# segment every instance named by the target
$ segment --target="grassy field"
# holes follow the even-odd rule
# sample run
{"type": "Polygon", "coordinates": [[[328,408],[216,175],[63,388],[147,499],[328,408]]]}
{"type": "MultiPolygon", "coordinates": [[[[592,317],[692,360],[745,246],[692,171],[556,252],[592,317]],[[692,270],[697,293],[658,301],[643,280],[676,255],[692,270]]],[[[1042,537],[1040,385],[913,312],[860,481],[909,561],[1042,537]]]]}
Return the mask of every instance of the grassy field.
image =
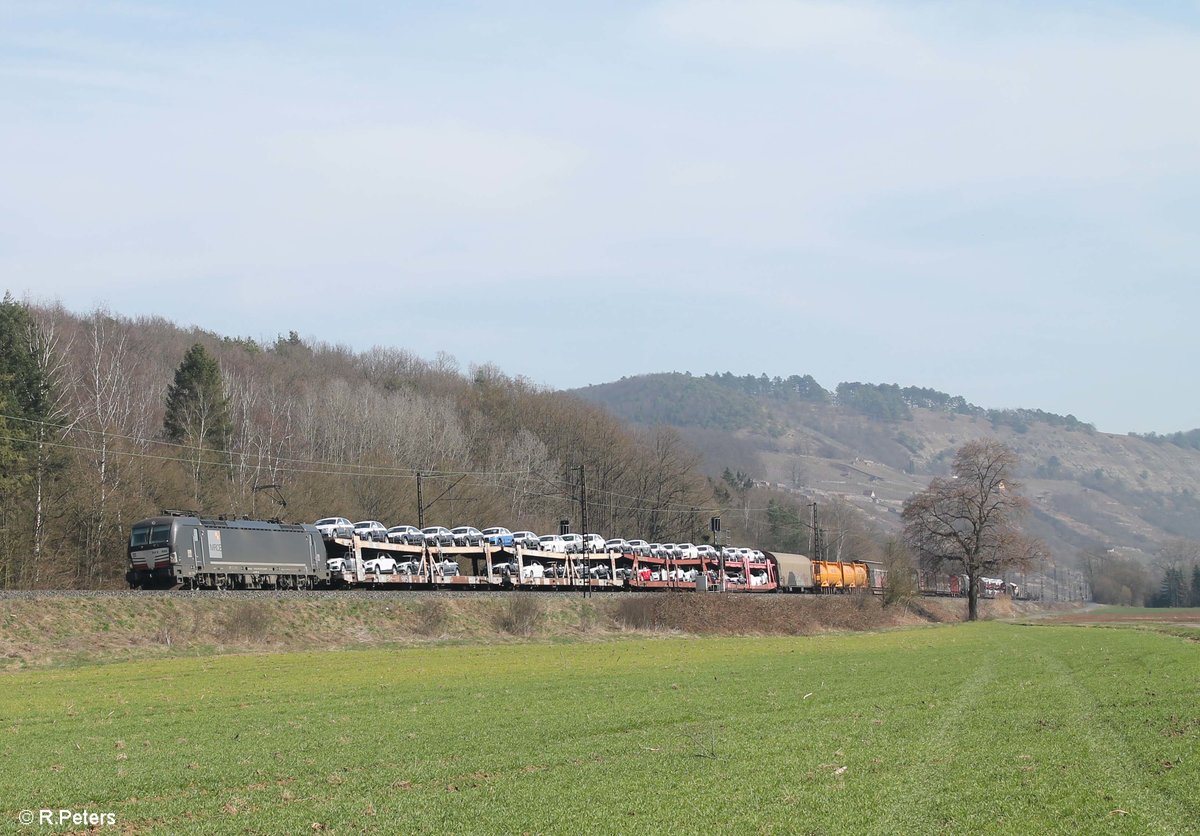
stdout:
{"type": "Polygon", "coordinates": [[[17,824],[19,810],[46,808],[111,812],[128,832],[491,832],[1102,833],[1200,833],[1200,644],[1141,630],[978,623],[865,634],[775,638],[677,638],[406,648],[166,659],[3,674],[0,685],[0,831],[50,832],[17,824]]]}

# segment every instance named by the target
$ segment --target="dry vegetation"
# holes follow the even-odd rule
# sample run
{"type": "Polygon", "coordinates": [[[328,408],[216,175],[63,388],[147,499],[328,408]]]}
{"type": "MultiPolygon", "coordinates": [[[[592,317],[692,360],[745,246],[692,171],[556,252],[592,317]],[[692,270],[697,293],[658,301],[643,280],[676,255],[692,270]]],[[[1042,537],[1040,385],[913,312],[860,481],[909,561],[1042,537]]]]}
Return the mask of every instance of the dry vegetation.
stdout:
{"type": "MultiPolygon", "coordinates": [[[[606,639],[632,635],[797,635],[836,631],[858,631],[964,619],[965,603],[955,600],[925,600],[909,606],[883,607],[877,598],[856,596],[778,596],[667,594],[594,596],[525,594],[448,597],[415,594],[398,597],[227,599],[166,595],[126,598],[57,596],[11,599],[0,602],[0,667],[7,668],[168,655],[318,649],[438,642],[493,643],[524,639],[606,639]]],[[[983,602],[986,617],[1008,617],[1033,608],[1003,601],[983,602]]]]}

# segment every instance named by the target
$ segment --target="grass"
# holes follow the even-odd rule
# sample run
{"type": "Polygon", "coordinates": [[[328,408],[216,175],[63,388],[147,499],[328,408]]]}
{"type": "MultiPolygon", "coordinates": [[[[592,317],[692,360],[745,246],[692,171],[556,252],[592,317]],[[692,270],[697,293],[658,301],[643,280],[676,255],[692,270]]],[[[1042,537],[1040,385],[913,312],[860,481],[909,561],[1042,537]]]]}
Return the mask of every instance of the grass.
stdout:
{"type": "MultiPolygon", "coordinates": [[[[182,593],[124,598],[94,598],[66,595],[0,601],[0,670],[86,664],[103,661],[339,647],[377,647],[452,642],[495,642],[534,637],[576,640],[581,637],[624,636],[635,630],[697,634],[803,634],[835,630],[875,629],[921,622],[922,617],[901,608],[882,608],[878,600],[839,596],[602,595],[583,600],[571,594],[439,597],[417,593],[373,598],[219,599],[182,593]],[[647,624],[631,621],[625,605],[639,600],[652,616],[647,624]]],[[[957,604],[951,610],[965,613],[965,605],[957,604]]]]}
{"type": "Polygon", "coordinates": [[[470,645],[160,660],[4,674],[0,684],[0,830],[16,830],[17,810],[44,807],[113,811],[121,825],[136,832],[498,832],[1097,833],[1197,833],[1200,820],[1200,715],[1195,692],[1200,666],[1195,644],[1157,633],[984,623],[867,634],[790,638],[643,639],[569,644],[470,645]]]}

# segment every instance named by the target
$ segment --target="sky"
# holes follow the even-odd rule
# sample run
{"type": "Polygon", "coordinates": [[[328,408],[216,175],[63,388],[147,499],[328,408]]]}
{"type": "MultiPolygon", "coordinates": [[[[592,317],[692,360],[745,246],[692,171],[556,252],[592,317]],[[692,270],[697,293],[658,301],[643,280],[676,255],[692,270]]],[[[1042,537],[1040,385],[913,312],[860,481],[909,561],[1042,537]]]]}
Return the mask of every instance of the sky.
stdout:
{"type": "Polygon", "coordinates": [[[561,389],[657,371],[811,374],[829,390],[842,380],[932,387],[989,408],[1025,407],[1073,415],[1107,432],[1172,432],[1200,427],[1200,233],[1200,8],[1190,2],[823,2],[680,0],[657,2],[149,2],[145,0],[0,0],[0,290],[85,313],[101,306],[124,316],[159,315],[183,325],[271,342],[293,330],[314,341],[455,355],[464,370],[482,363],[561,389]]]}

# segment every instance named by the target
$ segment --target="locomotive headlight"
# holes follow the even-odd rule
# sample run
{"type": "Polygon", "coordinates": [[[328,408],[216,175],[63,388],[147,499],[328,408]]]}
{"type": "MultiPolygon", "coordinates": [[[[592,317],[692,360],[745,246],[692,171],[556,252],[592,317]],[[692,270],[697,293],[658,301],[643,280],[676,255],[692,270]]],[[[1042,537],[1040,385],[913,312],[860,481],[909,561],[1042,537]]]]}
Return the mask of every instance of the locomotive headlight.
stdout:
{"type": "Polygon", "coordinates": [[[178,564],[178,558],[177,553],[171,552],[169,558],[172,565],[178,564]]]}

